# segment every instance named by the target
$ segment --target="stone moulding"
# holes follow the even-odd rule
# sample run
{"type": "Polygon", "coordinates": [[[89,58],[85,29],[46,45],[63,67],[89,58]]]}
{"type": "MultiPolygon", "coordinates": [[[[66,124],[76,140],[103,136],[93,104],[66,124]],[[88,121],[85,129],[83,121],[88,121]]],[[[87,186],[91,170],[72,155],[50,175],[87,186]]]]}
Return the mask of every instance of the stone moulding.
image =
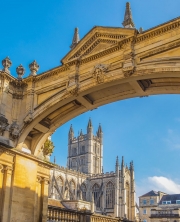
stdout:
{"type": "Polygon", "coordinates": [[[151,50],[150,51],[145,53],[141,55],[140,56],[140,61],[143,59],[147,58],[154,55],[164,52],[169,50],[180,46],[180,41],[175,41],[169,44],[166,44],[162,46],[155,49],[151,50]]]}

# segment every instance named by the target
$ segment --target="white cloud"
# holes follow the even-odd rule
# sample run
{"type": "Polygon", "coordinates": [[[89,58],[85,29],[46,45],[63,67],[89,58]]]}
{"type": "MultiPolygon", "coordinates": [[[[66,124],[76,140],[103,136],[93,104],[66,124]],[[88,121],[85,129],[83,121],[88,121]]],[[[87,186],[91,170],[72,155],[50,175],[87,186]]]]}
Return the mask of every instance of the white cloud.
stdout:
{"type": "Polygon", "coordinates": [[[154,177],[149,177],[145,179],[144,179],[139,183],[137,183],[136,188],[136,193],[137,197],[136,199],[138,204],[138,197],[143,195],[148,192],[152,190],[156,191],[160,191],[164,192],[168,194],[175,194],[180,193],[180,184],[179,184],[172,180],[168,178],[161,176],[152,176],[154,177]]]}

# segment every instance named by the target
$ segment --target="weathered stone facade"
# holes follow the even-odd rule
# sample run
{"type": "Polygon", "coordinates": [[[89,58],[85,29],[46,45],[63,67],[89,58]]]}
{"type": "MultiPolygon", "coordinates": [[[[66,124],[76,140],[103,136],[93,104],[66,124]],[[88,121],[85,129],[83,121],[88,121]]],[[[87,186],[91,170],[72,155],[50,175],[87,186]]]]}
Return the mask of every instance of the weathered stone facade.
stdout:
{"type": "Polygon", "coordinates": [[[118,157],[117,158],[114,172],[103,173],[102,167],[103,159],[103,132],[101,126],[99,126],[96,137],[93,133],[93,127],[90,119],[87,126],[87,134],[83,135],[82,130],[78,137],[74,137],[74,132],[72,126],[70,128],[68,138],[68,168],[60,167],[55,167],[51,172],[51,180],[49,194],[49,198],[60,200],[63,205],[68,209],[76,209],[76,210],[85,208],[91,212],[99,214],[110,215],[108,216],[126,218],[132,221],[136,220],[135,186],[133,162],[131,162],[129,169],[124,163],[124,158],[122,158],[121,166],[120,168],[118,157]]]}
{"type": "Polygon", "coordinates": [[[1,210],[0,215],[1,221],[5,222],[10,220],[15,221],[46,221],[47,211],[47,180],[50,169],[50,165],[44,161],[44,153],[42,147],[49,136],[60,126],[71,119],[83,113],[109,103],[125,99],[160,94],[180,94],[180,19],[179,17],[165,23],[144,31],[136,29],[133,21],[129,4],[127,4],[125,16],[123,23],[124,28],[118,27],[106,27],[96,26],[89,31],[80,42],[77,28],[71,50],[61,61],[61,65],[45,72],[37,75],[39,65],[34,61],[29,65],[30,73],[28,77],[23,78],[25,70],[22,65],[16,67],[17,77],[11,75],[9,68],[12,64],[11,60],[7,57],[2,62],[3,67],[0,71],[0,148],[4,150],[0,154],[0,189],[1,201],[0,206],[1,210]],[[41,163],[45,164],[49,168],[39,167],[41,163]],[[14,157],[7,155],[7,153],[13,153],[14,157]],[[25,211],[23,207],[25,202],[27,202],[26,207],[25,211]]]}

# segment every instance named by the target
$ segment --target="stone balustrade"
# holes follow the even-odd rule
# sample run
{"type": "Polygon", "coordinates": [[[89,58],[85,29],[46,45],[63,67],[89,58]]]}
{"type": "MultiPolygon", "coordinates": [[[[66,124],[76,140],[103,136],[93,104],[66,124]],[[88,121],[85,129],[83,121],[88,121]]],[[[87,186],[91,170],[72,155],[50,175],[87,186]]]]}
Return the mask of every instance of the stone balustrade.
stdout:
{"type": "Polygon", "coordinates": [[[47,222],[119,222],[123,221],[123,220],[119,218],[115,218],[103,215],[93,214],[88,211],[84,210],[85,211],[79,211],[71,210],[63,208],[53,207],[54,206],[49,206],[48,209],[48,213],[47,222]]]}

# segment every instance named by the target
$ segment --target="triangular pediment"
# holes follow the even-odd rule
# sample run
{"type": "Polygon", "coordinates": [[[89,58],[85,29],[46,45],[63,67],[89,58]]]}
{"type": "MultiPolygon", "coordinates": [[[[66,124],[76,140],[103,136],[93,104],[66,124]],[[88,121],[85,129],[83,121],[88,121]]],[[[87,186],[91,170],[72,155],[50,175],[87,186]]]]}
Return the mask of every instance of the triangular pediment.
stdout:
{"type": "Polygon", "coordinates": [[[124,40],[123,39],[134,35],[135,31],[135,29],[118,28],[106,27],[95,27],[88,33],[87,33],[79,43],[62,59],[62,63],[64,64],[77,59],[79,57],[84,58],[82,57],[87,57],[112,47],[120,41],[124,40]]]}

